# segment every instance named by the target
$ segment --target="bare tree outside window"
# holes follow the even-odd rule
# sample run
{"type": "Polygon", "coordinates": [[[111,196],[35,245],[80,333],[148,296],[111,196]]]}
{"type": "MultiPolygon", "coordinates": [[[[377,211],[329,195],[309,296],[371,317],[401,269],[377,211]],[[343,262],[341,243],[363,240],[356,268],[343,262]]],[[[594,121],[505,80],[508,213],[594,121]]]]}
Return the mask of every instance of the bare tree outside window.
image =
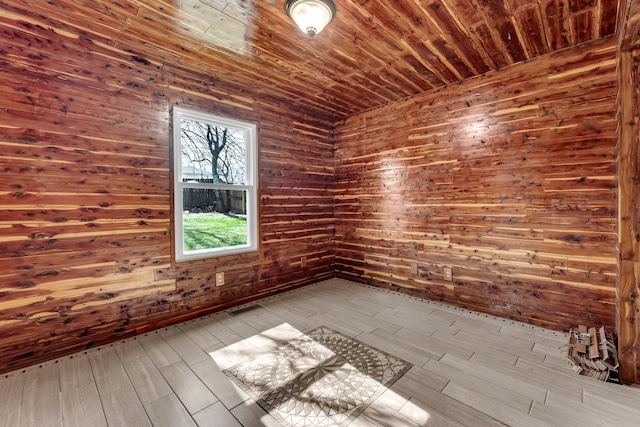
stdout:
{"type": "Polygon", "coordinates": [[[174,144],[175,193],[176,259],[194,259],[243,252],[257,249],[257,227],[255,173],[255,125],[182,109],[175,107],[174,112],[174,144]]]}
{"type": "MultiPolygon", "coordinates": [[[[209,182],[215,184],[245,184],[245,168],[244,161],[246,154],[246,148],[244,138],[244,131],[190,120],[182,119],[181,129],[183,164],[183,181],[209,182]],[[191,166],[186,172],[184,166],[191,166]]],[[[245,214],[230,204],[221,190],[217,189],[215,193],[215,198],[209,206],[217,212],[228,214],[245,214]]]]}

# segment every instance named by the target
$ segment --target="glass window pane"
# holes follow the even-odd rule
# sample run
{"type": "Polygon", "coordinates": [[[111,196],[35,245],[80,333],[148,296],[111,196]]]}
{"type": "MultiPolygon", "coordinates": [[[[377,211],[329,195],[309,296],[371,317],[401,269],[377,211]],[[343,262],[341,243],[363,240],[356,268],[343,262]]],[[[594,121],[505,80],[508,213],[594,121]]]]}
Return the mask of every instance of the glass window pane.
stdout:
{"type": "Polygon", "coordinates": [[[248,239],[247,216],[247,195],[245,190],[223,190],[192,188],[183,188],[183,231],[184,253],[206,249],[212,249],[246,245],[248,239]]]}
{"type": "Polygon", "coordinates": [[[181,119],[181,150],[182,182],[198,182],[232,184],[246,184],[246,143],[244,130],[227,126],[211,124],[187,119],[181,119]]]}
{"type": "Polygon", "coordinates": [[[226,117],[221,117],[206,113],[184,109],[176,106],[173,110],[173,155],[174,187],[178,192],[174,195],[175,261],[180,262],[256,251],[258,247],[258,229],[257,225],[258,211],[256,177],[257,142],[255,125],[226,117]]]}

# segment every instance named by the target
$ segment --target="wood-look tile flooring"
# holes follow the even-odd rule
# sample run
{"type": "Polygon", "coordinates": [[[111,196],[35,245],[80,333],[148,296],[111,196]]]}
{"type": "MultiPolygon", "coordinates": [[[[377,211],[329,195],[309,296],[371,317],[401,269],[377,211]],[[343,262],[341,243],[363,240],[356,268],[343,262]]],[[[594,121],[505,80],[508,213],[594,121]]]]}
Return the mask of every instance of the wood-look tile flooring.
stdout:
{"type": "Polygon", "coordinates": [[[325,326],[410,362],[414,366],[351,423],[354,427],[377,426],[640,426],[640,388],[604,383],[575,374],[566,364],[562,346],[568,341],[564,334],[335,279],[258,301],[258,308],[233,316],[229,310],[12,373],[0,378],[0,426],[18,427],[71,426],[157,426],[278,426],[276,422],[228,379],[211,356],[233,344],[285,323],[302,332],[325,326]]]}

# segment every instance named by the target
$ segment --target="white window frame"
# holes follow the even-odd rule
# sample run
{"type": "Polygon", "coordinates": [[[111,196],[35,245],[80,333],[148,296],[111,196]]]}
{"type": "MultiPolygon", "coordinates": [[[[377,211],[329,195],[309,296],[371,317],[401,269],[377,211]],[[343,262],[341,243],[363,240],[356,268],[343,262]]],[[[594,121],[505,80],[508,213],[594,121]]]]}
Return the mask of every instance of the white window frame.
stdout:
{"type": "Polygon", "coordinates": [[[258,250],[258,234],[257,230],[258,216],[257,189],[257,136],[256,125],[254,124],[178,107],[173,107],[173,166],[174,196],[174,254],[176,262],[186,261],[244,253],[258,250]],[[182,182],[181,121],[184,119],[241,130],[245,132],[246,155],[245,162],[246,184],[227,184],[193,183],[182,182]],[[246,190],[247,228],[247,244],[220,248],[211,248],[185,252],[184,247],[183,210],[183,191],[186,188],[216,189],[225,190],[246,190]]]}

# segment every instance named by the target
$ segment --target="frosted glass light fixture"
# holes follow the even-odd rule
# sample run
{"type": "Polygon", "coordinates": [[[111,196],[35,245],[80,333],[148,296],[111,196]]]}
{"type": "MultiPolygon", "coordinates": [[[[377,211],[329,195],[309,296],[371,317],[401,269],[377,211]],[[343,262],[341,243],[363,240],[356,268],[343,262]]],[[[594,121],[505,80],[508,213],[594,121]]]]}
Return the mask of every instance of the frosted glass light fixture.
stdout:
{"type": "Polygon", "coordinates": [[[287,0],[286,7],[287,13],[300,29],[311,37],[321,32],[325,27],[333,18],[335,14],[335,6],[331,0],[287,0]]]}

